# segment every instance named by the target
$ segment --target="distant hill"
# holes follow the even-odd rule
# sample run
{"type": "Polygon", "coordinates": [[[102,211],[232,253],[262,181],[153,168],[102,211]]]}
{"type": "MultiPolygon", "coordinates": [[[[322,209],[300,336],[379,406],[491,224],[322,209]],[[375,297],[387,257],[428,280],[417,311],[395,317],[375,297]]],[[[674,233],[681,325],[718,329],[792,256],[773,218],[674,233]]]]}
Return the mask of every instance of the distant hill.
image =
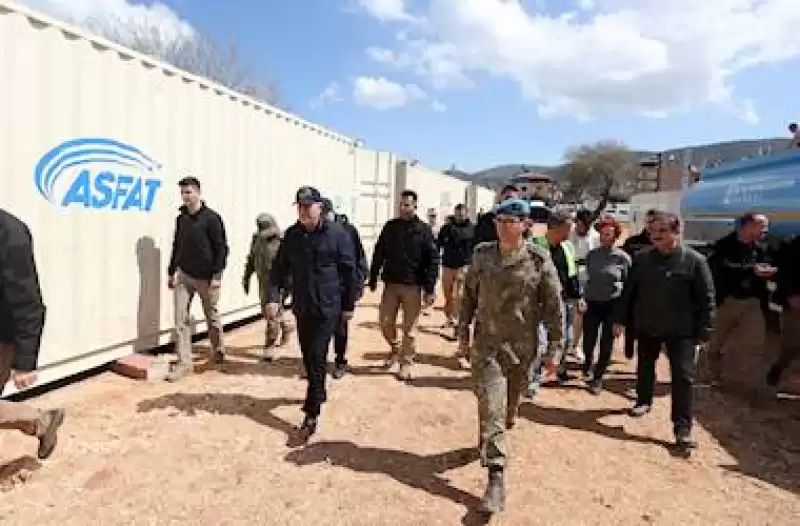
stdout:
{"type": "MultiPolygon", "coordinates": [[[[779,151],[787,148],[788,138],[769,138],[760,140],[746,140],[723,142],[672,149],[662,152],[669,159],[681,166],[692,164],[702,169],[710,165],[761,155],[768,155],[773,151],[779,151]]],[[[545,173],[558,178],[560,165],[552,166],[546,166],[531,164],[505,164],[471,173],[453,169],[444,172],[460,179],[495,188],[500,187],[513,177],[526,171],[531,172],[545,173]]],[[[643,159],[656,156],[658,152],[644,151],[634,151],[635,155],[643,159]]]]}

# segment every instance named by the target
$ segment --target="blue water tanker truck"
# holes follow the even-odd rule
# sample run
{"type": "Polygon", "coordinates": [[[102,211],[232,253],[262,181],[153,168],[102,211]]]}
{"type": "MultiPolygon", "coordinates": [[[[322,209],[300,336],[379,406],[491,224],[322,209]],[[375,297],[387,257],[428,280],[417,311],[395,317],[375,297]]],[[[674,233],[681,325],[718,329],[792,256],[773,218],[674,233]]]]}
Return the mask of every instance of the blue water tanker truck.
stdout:
{"type": "Polygon", "coordinates": [[[747,212],[765,213],[770,219],[770,235],[779,238],[800,235],[800,149],[781,151],[769,156],[757,157],[726,163],[716,167],[703,170],[700,181],[686,190],[681,201],[681,214],[684,224],[684,239],[686,243],[703,249],[732,230],[738,217],[747,212]]]}

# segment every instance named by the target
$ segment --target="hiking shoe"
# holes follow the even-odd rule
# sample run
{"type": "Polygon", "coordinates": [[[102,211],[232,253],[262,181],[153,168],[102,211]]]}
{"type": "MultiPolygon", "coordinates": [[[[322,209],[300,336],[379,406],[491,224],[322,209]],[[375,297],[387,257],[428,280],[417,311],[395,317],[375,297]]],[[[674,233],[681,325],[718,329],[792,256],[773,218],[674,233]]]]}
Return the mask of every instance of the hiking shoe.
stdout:
{"type": "Polygon", "coordinates": [[[594,395],[599,395],[602,391],[603,389],[602,384],[602,380],[600,379],[594,379],[590,382],[589,387],[589,392],[594,395]]]}
{"type": "Polygon", "coordinates": [[[265,345],[263,352],[262,361],[266,363],[270,363],[274,361],[275,357],[275,348],[274,344],[265,345]]]}
{"type": "Polygon", "coordinates": [[[193,373],[193,367],[179,364],[174,364],[169,372],[165,377],[166,382],[175,382],[179,381],[193,373]]]}
{"type": "Polygon", "coordinates": [[[682,430],[676,430],[675,435],[676,446],[682,449],[686,450],[697,449],[697,443],[691,437],[690,431],[681,429],[682,430]]]}
{"type": "Polygon", "coordinates": [[[531,382],[526,389],[524,395],[527,399],[532,399],[537,397],[540,391],[540,386],[539,382],[531,382]]]}
{"type": "Polygon", "coordinates": [[[218,351],[213,351],[211,355],[211,363],[218,366],[223,364],[225,360],[225,355],[223,351],[222,351],[216,350],[218,351]]]}
{"type": "Polygon", "coordinates": [[[495,468],[489,470],[488,482],[481,504],[483,511],[488,514],[495,514],[503,511],[505,504],[505,489],[503,473],[502,469],[495,468]]]}
{"type": "Polygon", "coordinates": [[[392,350],[383,365],[383,368],[388,370],[398,363],[399,359],[399,352],[392,350]]]}
{"type": "Polygon", "coordinates": [[[636,418],[642,417],[648,414],[651,410],[652,406],[648,404],[638,404],[629,410],[629,416],[636,418]]]}
{"type": "Polygon", "coordinates": [[[317,432],[319,423],[318,421],[318,417],[314,417],[306,416],[301,425],[290,439],[288,445],[290,447],[300,447],[306,445],[314,434],[317,432]]]}
{"type": "Polygon", "coordinates": [[[65,416],[65,411],[62,409],[44,411],[40,417],[41,432],[39,436],[39,443],[37,453],[37,457],[42,460],[49,458],[57,445],[58,437],[58,430],[63,423],[65,416]]]}
{"type": "Polygon", "coordinates": [[[403,381],[407,381],[412,379],[411,365],[407,364],[401,364],[397,376],[398,380],[403,381]]]}
{"type": "Polygon", "coordinates": [[[332,372],[332,378],[337,379],[337,380],[341,379],[346,375],[347,371],[347,364],[335,364],[334,368],[332,372]]]}

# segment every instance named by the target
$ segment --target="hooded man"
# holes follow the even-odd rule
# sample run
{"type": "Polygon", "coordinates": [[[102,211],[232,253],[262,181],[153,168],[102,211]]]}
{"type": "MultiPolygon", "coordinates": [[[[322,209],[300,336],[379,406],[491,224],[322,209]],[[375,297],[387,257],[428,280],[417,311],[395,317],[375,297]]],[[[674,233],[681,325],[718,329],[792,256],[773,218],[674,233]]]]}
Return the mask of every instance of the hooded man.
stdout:
{"type": "Polygon", "coordinates": [[[266,305],[268,304],[269,276],[275,258],[281,243],[281,231],[274,217],[270,214],[262,213],[256,219],[257,232],[253,234],[250,250],[247,257],[243,279],[243,286],[245,293],[249,294],[251,279],[254,272],[258,278],[260,303],[266,323],[266,329],[263,361],[271,362],[274,358],[274,351],[276,344],[281,346],[288,342],[294,327],[281,308],[276,317],[267,316],[266,305]]]}

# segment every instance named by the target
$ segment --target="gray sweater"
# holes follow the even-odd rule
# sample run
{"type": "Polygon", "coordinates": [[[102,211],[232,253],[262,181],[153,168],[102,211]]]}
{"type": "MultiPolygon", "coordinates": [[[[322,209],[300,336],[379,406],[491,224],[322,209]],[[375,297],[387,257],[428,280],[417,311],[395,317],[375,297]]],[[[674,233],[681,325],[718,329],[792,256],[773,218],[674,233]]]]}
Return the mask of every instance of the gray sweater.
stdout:
{"type": "Polygon", "coordinates": [[[586,257],[586,267],[588,279],[584,293],[584,300],[595,302],[604,302],[619,298],[622,294],[623,287],[631,265],[631,257],[619,247],[604,248],[600,247],[590,250],[586,257]]]}

